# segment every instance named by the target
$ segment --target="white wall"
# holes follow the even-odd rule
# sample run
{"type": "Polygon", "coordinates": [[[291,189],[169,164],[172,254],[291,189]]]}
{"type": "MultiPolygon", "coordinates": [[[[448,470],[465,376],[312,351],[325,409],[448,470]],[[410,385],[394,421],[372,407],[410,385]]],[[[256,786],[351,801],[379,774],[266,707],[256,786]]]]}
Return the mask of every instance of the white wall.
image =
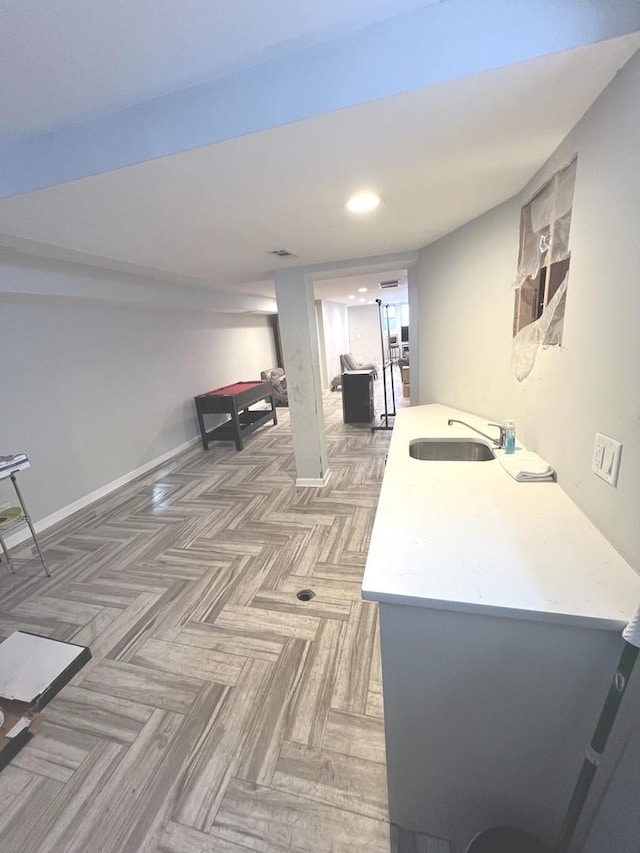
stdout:
{"type": "Polygon", "coordinates": [[[419,262],[421,352],[421,402],[441,401],[494,419],[514,416],[523,442],[546,458],[557,470],[561,486],[633,565],[640,571],[640,371],[640,288],[638,281],[640,266],[640,171],[637,153],[640,148],[640,57],[638,53],[613,81],[522,194],[421,251],[419,262]],[[577,152],[578,161],[571,234],[572,258],[562,347],[542,350],[530,376],[519,385],[510,369],[513,299],[510,287],[516,272],[520,207],[536,187],[577,152]],[[623,442],[622,464],[617,490],[589,472],[595,431],[602,431],[623,442]]]}
{"type": "MultiPolygon", "coordinates": [[[[265,316],[158,309],[60,297],[0,293],[0,453],[27,451],[33,466],[20,477],[34,519],[49,515],[199,435],[192,396],[232,381],[259,378],[260,371],[275,364],[272,332],[265,316]]],[[[39,289],[46,280],[46,266],[38,260],[32,274],[39,277],[39,289]]],[[[13,273],[9,266],[0,264],[0,284],[13,273]]],[[[114,276],[106,274],[102,284],[106,293],[114,276]]],[[[0,503],[6,501],[9,493],[3,482],[0,503]]],[[[98,287],[100,276],[93,272],[92,283],[98,287]]],[[[28,273],[28,265],[21,264],[21,275],[28,273]]],[[[53,263],[51,276],[61,272],[53,263]]]]}
{"type": "Polygon", "coordinates": [[[350,351],[348,312],[346,305],[327,300],[316,302],[318,313],[319,342],[321,363],[321,372],[323,387],[329,388],[333,377],[340,375],[341,371],[339,355],[350,351]]]}
{"type": "Polygon", "coordinates": [[[517,385],[510,368],[513,293],[511,289],[517,263],[520,203],[513,199],[422,250],[418,264],[421,387],[421,403],[444,402],[493,417],[511,416],[512,395],[517,385]]]}
{"type": "Polygon", "coordinates": [[[368,305],[348,307],[349,337],[349,349],[354,355],[358,361],[365,363],[372,362],[381,365],[382,358],[380,342],[380,330],[378,305],[368,305]]]}

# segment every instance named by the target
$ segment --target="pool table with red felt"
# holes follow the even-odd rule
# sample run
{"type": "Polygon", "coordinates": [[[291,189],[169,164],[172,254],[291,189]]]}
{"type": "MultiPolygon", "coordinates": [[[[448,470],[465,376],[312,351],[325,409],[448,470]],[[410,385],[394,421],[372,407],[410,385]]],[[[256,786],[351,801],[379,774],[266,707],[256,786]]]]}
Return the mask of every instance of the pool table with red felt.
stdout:
{"type": "Polygon", "coordinates": [[[214,440],[235,441],[237,451],[244,449],[243,437],[271,420],[277,425],[277,416],[272,394],[272,385],[270,381],[254,381],[237,382],[196,396],[195,401],[199,425],[204,449],[209,449],[209,442],[214,440]],[[208,414],[228,414],[231,418],[210,429],[205,428],[204,416],[208,414]],[[249,407],[261,401],[269,402],[270,408],[266,409],[250,410],[249,407]]]}

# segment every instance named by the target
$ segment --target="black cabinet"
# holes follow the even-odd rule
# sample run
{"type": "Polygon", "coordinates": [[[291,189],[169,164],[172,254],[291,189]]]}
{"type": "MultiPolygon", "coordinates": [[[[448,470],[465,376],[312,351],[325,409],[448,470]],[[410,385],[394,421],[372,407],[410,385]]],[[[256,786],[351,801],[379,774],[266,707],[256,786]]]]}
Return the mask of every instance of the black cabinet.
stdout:
{"type": "Polygon", "coordinates": [[[364,370],[358,371],[345,372],[342,377],[342,387],[343,419],[345,423],[371,423],[374,416],[374,386],[371,371],[364,370]]]}

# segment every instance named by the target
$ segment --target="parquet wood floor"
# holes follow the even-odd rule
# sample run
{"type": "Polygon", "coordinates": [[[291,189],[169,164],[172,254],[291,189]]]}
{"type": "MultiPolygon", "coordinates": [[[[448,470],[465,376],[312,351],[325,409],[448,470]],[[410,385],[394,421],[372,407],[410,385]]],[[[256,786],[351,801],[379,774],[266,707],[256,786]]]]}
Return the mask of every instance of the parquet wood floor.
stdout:
{"type": "Polygon", "coordinates": [[[301,853],[450,853],[447,843],[402,831],[388,824],[380,658],[376,606],[360,599],[360,585],[390,434],[342,424],[340,394],[326,394],[325,407],[332,479],[325,489],[296,489],[288,411],[279,409],[279,425],[256,431],[240,454],[229,444],[215,444],[208,453],[194,447],[166,466],[82,511],[44,538],[53,578],[31,571],[1,578],[0,634],[4,637],[18,628],[90,645],[94,658],[46,709],[43,729],[0,775],[0,850],[4,853],[232,853],[297,851],[301,853]],[[307,603],[298,601],[296,591],[310,587],[317,595],[307,603]]]}

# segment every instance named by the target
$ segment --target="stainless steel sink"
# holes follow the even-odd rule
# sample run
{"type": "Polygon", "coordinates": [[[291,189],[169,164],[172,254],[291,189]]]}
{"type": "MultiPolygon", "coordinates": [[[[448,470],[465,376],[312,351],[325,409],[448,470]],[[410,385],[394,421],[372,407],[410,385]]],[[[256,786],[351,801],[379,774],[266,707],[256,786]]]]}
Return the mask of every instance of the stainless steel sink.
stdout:
{"type": "Polygon", "coordinates": [[[412,458],[428,461],[488,461],[495,458],[493,451],[486,443],[469,438],[459,439],[416,439],[410,442],[409,453],[412,458]]]}

